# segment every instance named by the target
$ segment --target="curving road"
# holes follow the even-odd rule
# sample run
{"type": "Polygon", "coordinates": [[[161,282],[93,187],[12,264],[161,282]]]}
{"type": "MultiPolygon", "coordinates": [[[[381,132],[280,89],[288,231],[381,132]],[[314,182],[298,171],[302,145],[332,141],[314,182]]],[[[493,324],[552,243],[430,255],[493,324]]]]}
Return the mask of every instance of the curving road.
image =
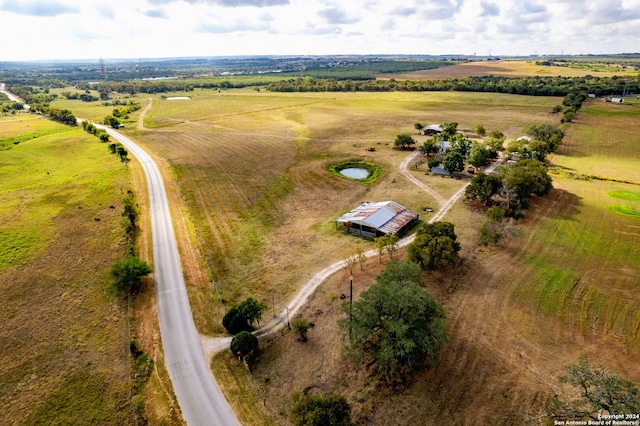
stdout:
{"type": "Polygon", "coordinates": [[[166,365],[184,418],[189,425],[221,425],[225,426],[240,425],[216,383],[206,360],[193,319],[187,295],[182,271],[168,202],[162,177],[156,164],[148,154],[131,140],[115,130],[100,126],[137,158],[142,166],[146,176],[149,195],[149,208],[151,215],[154,267],[159,322],[166,365]]]}

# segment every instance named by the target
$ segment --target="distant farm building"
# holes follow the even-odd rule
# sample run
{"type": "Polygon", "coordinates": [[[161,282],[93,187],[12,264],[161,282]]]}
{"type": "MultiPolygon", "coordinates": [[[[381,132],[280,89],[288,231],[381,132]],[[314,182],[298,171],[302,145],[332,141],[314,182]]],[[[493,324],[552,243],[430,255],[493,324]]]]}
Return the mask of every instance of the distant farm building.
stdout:
{"type": "Polygon", "coordinates": [[[393,201],[384,201],[382,202],[365,202],[353,210],[343,215],[335,220],[336,224],[343,224],[339,226],[343,231],[366,238],[371,239],[381,236],[392,234],[400,235],[404,231],[414,222],[419,218],[418,214],[393,201]]]}
{"type": "Polygon", "coordinates": [[[613,97],[607,97],[606,100],[606,102],[619,103],[624,103],[624,99],[623,98],[613,97]]]}
{"type": "Polygon", "coordinates": [[[532,138],[528,136],[524,135],[526,136],[522,136],[518,138],[517,137],[517,141],[522,141],[531,142],[532,140],[532,138]]]}
{"type": "Polygon", "coordinates": [[[434,124],[432,124],[421,129],[421,135],[427,136],[431,136],[442,133],[444,130],[441,126],[434,124]]]}

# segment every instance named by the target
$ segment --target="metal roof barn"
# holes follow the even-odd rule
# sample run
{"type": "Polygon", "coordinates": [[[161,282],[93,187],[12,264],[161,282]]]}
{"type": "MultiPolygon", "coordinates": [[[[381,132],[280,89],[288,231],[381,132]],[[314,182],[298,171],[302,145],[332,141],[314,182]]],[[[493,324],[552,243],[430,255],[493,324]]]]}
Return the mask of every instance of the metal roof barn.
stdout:
{"type": "Polygon", "coordinates": [[[409,224],[418,219],[418,214],[393,201],[386,201],[382,202],[365,202],[353,210],[334,220],[339,223],[345,223],[349,232],[370,238],[374,238],[380,235],[395,234],[399,233],[409,224]]]}

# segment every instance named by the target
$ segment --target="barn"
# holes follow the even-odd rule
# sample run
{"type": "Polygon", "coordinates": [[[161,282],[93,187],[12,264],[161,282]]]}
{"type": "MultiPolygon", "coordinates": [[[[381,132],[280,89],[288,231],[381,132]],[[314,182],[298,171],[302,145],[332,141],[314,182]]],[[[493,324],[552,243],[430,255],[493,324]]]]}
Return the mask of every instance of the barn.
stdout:
{"type": "Polygon", "coordinates": [[[432,124],[425,127],[421,129],[420,133],[424,136],[431,136],[442,133],[444,130],[441,126],[436,124],[432,124]]]}
{"type": "Polygon", "coordinates": [[[336,219],[335,218],[336,226],[343,231],[369,239],[373,239],[380,236],[392,234],[400,235],[404,231],[419,218],[418,214],[393,201],[384,201],[382,202],[365,202],[356,208],[336,219]]]}

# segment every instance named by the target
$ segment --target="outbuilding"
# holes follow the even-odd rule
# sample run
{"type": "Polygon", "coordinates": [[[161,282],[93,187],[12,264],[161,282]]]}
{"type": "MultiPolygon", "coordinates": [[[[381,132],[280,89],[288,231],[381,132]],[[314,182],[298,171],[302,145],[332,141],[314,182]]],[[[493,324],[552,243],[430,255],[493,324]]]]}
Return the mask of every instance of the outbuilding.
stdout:
{"type": "Polygon", "coordinates": [[[392,234],[400,235],[413,223],[419,218],[418,213],[409,210],[403,206],[393,201],[385,201],[381,202],[365,202],[356,208],[336,219],[335,220],[337,226],[344,231],[364,238],[371,239],[381,236],[392,234]]]}
{"type": "Polygon", "coordinates": [[[421,135],[427,136],[431,136],[442,133],[444,130],[441,126],[436,124],[432,124],[421,129],[421,135]]]}

